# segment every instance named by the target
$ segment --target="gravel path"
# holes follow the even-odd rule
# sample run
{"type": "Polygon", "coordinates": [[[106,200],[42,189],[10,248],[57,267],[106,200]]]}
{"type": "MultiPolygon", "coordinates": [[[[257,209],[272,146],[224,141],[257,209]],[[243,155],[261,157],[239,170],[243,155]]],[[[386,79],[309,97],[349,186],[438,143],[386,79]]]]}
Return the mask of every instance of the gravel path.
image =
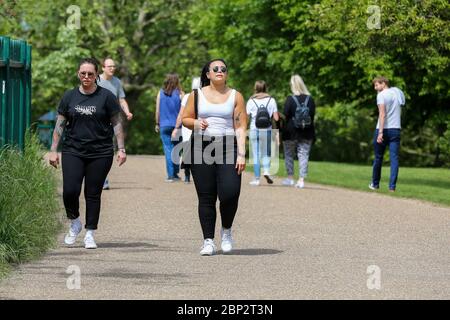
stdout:
{"type": "MultiPolygon", "coordinates": [[[[119,169],[115,164],[110,174],[111,189],[103,193],[101,218],[96,237],[99,249],[87,251],[82,245],[83,232],[74,247],[69,248],[62,245],[63,233],[58,238],[60,245],[35,262],[22,265],[0,284],[0,298],[7,299],[450,299],[450,209],[423,202],[311,184],[302,190],[280,186],[281,179],[276,179],[274,186],[249,187],[252,175],[245,172],[239,207],[234,226],[235,250],[233,255],[200,256],[201,232],[197,214],[197,200],[193,184],[165,183],[165,160],[158,156],[130,156],[126,165],[119,169]],[[79,290],[76,275],[80,272],[79,290]]],[[[220,218],[215,232],[218,240],[220,218]]]]}

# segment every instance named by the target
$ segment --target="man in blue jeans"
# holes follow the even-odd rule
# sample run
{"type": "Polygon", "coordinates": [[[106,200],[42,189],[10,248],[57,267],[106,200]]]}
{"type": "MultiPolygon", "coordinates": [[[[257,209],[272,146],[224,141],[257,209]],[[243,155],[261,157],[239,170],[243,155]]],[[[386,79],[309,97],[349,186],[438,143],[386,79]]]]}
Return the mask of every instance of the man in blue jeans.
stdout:
{"type": "Polygon", "coordinates": [[[389,89],[389,80],[384,77],[376,77],[373,81],[374,89],[378,92],[377,97],[377,104],[379,111],[379,116],[377,126],[375,132],[373,144],[374,144],[375,157],[373,165],[373,170],[372,181],[368,187],[373,190],[379,189],[379,184],[381,176],[381,171],[384,153],[387,146],[389,147],[391,171],[390,174],[389,191],[395,192],[399,168],[399,156],[401,125],[401,106],[405,104],[405,98],[403,92],[399,89],[395,87],[389,89]]]}

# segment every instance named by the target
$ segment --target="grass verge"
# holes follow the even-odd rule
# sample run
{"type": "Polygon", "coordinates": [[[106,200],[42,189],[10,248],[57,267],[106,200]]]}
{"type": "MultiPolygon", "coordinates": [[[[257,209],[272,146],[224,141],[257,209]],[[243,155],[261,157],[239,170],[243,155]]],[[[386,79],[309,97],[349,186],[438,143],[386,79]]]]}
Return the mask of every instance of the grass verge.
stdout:
{"type": "Polygon", "coordinates": [[[21,263],[38,257],[56,244],[56,236],[61,227],[59,216],[59,203],[56,196],[57,182],[55,175],[49,167],[44,164],[41,146],[34,135],[27,134],[25,152],[22,153],[13,148],[5,148],[0,151],[0,175],[1,179],[0,188],[0,278],[5,276],[11,265],[21,263]]]}

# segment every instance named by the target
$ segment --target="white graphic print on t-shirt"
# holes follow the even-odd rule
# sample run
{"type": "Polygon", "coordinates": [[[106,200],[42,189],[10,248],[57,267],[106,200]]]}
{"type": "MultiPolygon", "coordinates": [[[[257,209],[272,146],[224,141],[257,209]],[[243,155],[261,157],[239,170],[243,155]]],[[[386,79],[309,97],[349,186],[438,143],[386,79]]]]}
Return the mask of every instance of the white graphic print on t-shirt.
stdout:
{"type": "Polygon", "coordinates": [[[75,105],[75,110],[79,113],[85,115],[94,115],[92,114],[96,113],[96,106],[83,106],[77,105],[76,107],[75,105]]]}

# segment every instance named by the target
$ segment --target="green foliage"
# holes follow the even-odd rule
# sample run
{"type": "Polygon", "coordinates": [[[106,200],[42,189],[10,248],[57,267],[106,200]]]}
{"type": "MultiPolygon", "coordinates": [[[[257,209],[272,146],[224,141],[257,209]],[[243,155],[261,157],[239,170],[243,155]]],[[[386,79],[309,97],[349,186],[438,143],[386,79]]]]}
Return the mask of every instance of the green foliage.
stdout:
{"type": "Polygon", "coordinates": [[[330,161],[346,161],[351,153],[352,161],[359,162],[368,162],[373,153],[372,150],[373,120],[367,110],[363,109],[358,109],[355,105],[338,103],[336,105],[317,108],[316,117],[316,124],[317,139],[312,152],[312,160],[328,159],[330,161]]]}
{"type": "Polygon", "coordinates": [[[60,228],[60,224],[58,216],[59,206],[56,196],[57,184],[54,173],[43,161],[43,155],[36,136],[27,134],[25,150],[24,155],[12,148],[3,149],[0,153],[0,174],[2,181],[0,185],[0,276],[8,270],[8,264],[16,264],[37,257],[55,244],[56,235],[60,228]]]}
{"type": "Polygon", "coordinates": [[[405,160],[412,165],[450,166],[446,135],[450,110],[450,23],[450,5],[447,0],[350,1],[318,0],[204,0],[76,1],[81,13],[80,30],[67,31],[66,24],[71,15],[66,11],[73,1],[68,0],[34,2],[22,0],[7,2],[0,13],[5,22],[0,25],[0,33],[24,39],[33,45],[33,120],[50,109],[55,109],[64,91],[76,84],[76,62],[82,55],[113,56],[119,67],[117,71],[124,84],[127,98],[135,118],[129,125],[128,138],[128,150],[132,153],[162,153],[159,137],[153,130],[156,94],[168,72],[178,72],[186,92],[190,90],[191,77],[198,76],[203,64],[212,57],[223,57],[229,65],[229,84],[241,91],[247,99],[252,93],[254,82],[261,79],[266,81],[281,110],[286,97],[290,94],[289,81],[291,74],[298,73],[303,77],[319,108],[323,107],[324,114],[318,114],[326,123],[317,122],[318,127],[327,133],[317,133],[325,137],[331,130],[331,122],[339,125],[343,122],[337,118],[347,106],[356,119],[346,121],[356,124],[353,128],[333,129],[340,134],[331,147],[322,140],[317,146],[316,156],[323,160],[367,161],[371,156],[371,149],[364,147],[375,126],[377,111],[371,79],[377,75],[384,75],[405,92],[408,101],[402,111],[402,148],[405,152],[405,160]],[[340,144],[361,138],[359,152],[334,155],[334,151],[346,149],[340,144]],[[356,135],[357,128],[365,131],[356,135]],[[356,125],[363,120],[364,125],[356,125]]]}

